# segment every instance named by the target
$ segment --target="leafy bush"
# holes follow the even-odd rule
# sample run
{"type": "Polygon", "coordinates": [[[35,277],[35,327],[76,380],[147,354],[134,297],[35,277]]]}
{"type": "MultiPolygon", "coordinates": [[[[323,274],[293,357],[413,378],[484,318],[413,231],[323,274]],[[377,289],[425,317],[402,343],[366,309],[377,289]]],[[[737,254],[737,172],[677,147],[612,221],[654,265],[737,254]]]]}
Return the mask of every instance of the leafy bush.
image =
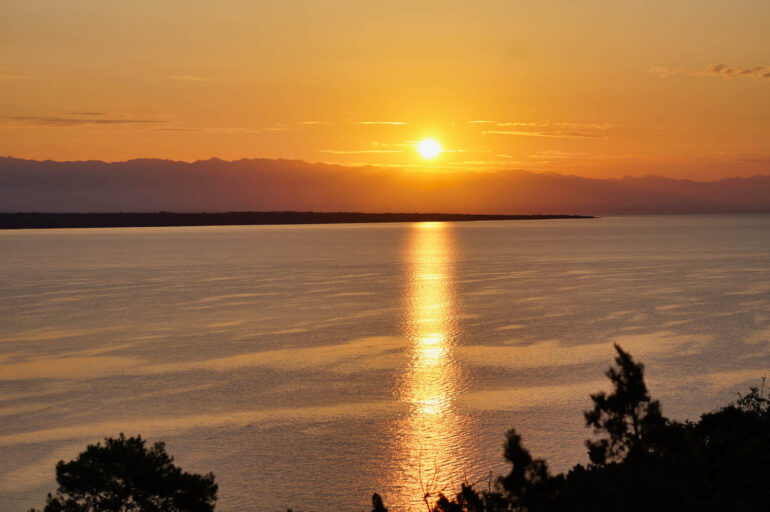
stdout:
{"type": "Polygon", "coordinates": [[[126,438],[122,432],[118,438],[106,438],[104,444],[91,445],[74,460],[69,462],[60,461],[56,466],[56,476],[59,486],[55,496],[48,493],[46,505],[42,512],[210,512],[214,510],[218,487],[213,474],[201,475],[184,472],[173,463],[173,458],[166,453],[164,443],[158,442],[148,449],[142,436],[126,438]]]}

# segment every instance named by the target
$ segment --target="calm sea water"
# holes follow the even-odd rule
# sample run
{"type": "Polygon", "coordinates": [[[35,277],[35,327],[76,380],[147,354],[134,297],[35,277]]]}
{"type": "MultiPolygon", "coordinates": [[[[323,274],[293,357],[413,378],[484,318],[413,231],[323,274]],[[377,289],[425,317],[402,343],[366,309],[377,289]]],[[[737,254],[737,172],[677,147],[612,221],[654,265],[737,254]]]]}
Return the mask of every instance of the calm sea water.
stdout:
{"type": "Polygon", "coordinates": [[[648,384],[668,415],[681,420],[728,402],[749,385],[757,385],[770,366],[770,215],[712,216],[609,218],[588,220],[305,226],[56,230],[0,232],[0,510],[19,511],[43,504],[46,492],[55,490],[54,463],[74,457],[89,443],[123,432],[163,441],[184,470],[215,473],[220,486],[218,511],[275,510],[364,511],[374,490],[393,508],[420,510],[421,489],[453,491],[463,480],[482,482],[505,469],[501,456],[504,431],[515,426],[535,456],[545,457],[555,471],[586,460],[583,442],[591,433],[584,428],[581,411],[589,406],[589,393],[608,388],[603,373],[611,361],[615,341],[647,365],[648,384]]]}

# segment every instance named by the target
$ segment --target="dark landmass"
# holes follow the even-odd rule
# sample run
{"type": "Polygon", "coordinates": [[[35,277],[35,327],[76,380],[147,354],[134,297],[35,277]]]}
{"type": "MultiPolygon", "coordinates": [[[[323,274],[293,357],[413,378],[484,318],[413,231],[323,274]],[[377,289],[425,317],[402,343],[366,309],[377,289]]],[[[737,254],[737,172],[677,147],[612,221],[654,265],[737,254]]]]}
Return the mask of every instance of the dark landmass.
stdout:
{"type": "Polygon", "coordinates": [[[351,167],[289,160],[247,159],[232,161],[212,159],[192,163],[157,159],[139,159],[120,162],[86,161],[64,162],[27,160],[0,157],[0,212],[152,212],[161,211],[194,212],[307,211],[344,212],[459,212],[474,214],[491,214],[589,212],[599,215],[770,212],[770,168],[767,175],[727,178],[715,181],[699,181],[652,176],[598,179],[555,173],[537,173],[519,169],[490,172],[432,172],[371,166],[351,167]]]}
{"type": "Polygon", "coordinates": [[[183,213],[167,212],[145,213],[26,213],[0,214],[0,229],[78,228],[188,226],[302,224],[408,222],[442,221],[529,220],[562,219],[586,219],[595,217],[580,215],[484,215],[462,214],[420,213],[369,213],[347,212],[284,212],[235,212],[213,213],[183,213]]]}

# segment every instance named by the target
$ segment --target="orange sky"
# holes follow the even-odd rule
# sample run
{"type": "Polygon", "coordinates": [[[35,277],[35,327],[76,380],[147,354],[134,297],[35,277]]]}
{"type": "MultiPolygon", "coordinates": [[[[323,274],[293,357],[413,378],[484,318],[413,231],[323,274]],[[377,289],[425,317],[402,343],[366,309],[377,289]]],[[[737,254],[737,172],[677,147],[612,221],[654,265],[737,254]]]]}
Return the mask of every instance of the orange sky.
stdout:
{"type": "Polygon", "coordinates": [[[384,2],[353,0],[161,0],[106,1],[102,0],[29,0],[0,3],[0,154],[24,158],[123,160],[140,156],[179,159],[266,157],[346,164],[370,164],[442,170],[528,169],[602,177],[652,174],[699,179],[770,173],[770,4],[767,0],[523,1],[400,0],[384,2]],[[424,137],[435,137],[447,151],[434,161],[421,160],[413,146],[424,137]]]}

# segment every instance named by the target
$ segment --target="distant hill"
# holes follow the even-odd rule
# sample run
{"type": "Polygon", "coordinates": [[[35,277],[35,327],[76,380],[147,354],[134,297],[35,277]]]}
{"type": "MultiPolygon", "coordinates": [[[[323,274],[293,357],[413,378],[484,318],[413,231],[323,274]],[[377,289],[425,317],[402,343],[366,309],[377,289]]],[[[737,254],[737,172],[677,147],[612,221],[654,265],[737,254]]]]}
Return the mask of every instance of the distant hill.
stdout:
{"type": "Polygon", "coordinates": [[[372,167],[349,167],[285,160],[247,159],[229,162],[214,159],[190,163],[155,159],[142,159],[111,163],[96,161],[64,162],[0,158],[0,212],[140,212],[163,211],[192,212],[259,211],[452,212],[479,214],[640,214],[675,213],[770,212],[770,175],[702,182],[649,176],[614,179],[593,179],[554,173],[536,173],[518,170],[494,172],[428,172],[372,167]]]}

